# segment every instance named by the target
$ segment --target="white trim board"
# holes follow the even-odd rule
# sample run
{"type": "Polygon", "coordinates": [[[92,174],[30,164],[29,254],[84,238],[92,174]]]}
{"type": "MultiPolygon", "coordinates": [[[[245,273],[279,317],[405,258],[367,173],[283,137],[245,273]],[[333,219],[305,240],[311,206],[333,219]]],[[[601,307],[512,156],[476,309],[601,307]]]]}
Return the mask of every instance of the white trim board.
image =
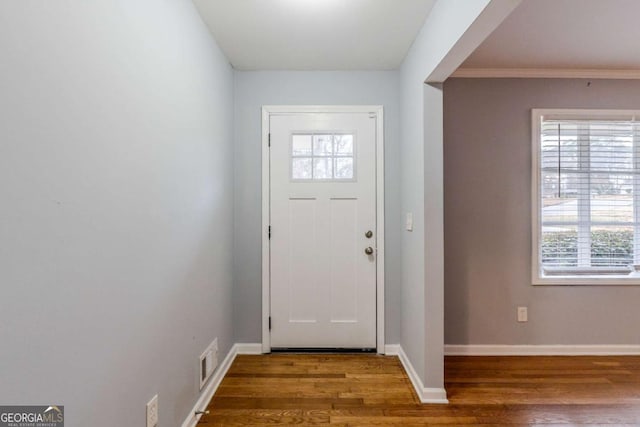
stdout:
{"type": "Polygon", "coordinates": [[[585,356],[589,355],[600,356],[627,355],[640,355],[640,345],[445,345],[445,355],[450,356],[585,356]]]}
{"type": "Polygon", "coordinates": [[[424,387],[423,383],[400,344],[385,345],[385,354],[388,355],[398,356],[416,392],[419,398],[421,403],[447,404],[446,390],[443,388],[430,388],[424,387]]]}
{"type": "Polygon", "coordinates": [[[262,354],[261,343],[237,343],[233,346],[236,348],[236,354],[245,355],[258,355],[262,354]]]}
{"type": "Polygon", "coordinates": [[[385,347],[384,336],[385,325],[384,316],[385,291],[384,276],[385,254],[384,165],[384,107],[380,105],[263,105],[262,110],[262,277],[262,352],[267,353],[271,352],[269,323],[270,311],[270,250],[268,234],[270,222],[270,155],[269,150],[270,116],[282,114],[325,113],[367,113],[376,115],[376,221],[377,239],[376,288],[376,345],[378,354],[384,354],[385,347]]]}
{"type": "Polygon", "coordinates": [[[182,423],[182,427],[195,427],[200,419],[201,415],[196,415],[195,411],[204,411],[211,400],[230,367],[233,361],[238,354],[261,354],[261,344],[246,344],[236,343],[231,348],[222,362],[211,377],[208,383],[202,391],[196,403],[187,416],[186,420],[182,423]]]}
{"type": "Polygon", "coordinates": [[[459,68],[449,76],[453,78],[566,78],[603,79],[640,79],[640,70],[617,70],[613,69],[609,70],[601,69],[559,69],[545,68],[541,69],[537,68],[459,68]]]}
{"type": "MultiPolygon", "coordinates": [[[[531,279],[534,286],[572,285],[577,286],[589,285],[608,286],[622,285],[627,286],[640,285],[640,278],[631,275],[629,271],[605,275],[589,274],[588,269],[585,274],[549,275],[543,273],[541,240],[542,242],[542,196],[541,173],[543,156],[541,142],[542,128],[545,120],[576,120],[580,122],[594,120],[635,122],[640,115],[640,110],[628,109],[563,109],[531,108],[531,236],[531,279]]],[[[577,223],[578,233],[589,232],[591,225],[591,213],[588,204],[581,204],[577,214],[577,223]]],[[[580,237],[577,250],[579,259],[590,254],[590,244],[580,237]]],[[[577,197],[581,200],[588,200],[590,196],[588,187],[579,185],[577,197]]],[[[578,139],[580,153],[590,151],[588,137],[578,139]]],[[[580,160],[578,166],[579,170],[592,172],[590,164],[586,161],[580,160]]],[[[634,196],[633,201],[634,210],[638,207],[639,201],[638,197],[634,196]]],[[[635,136],[633,140],[634,147],[638,144],[635,136]]],[[[587,155],[581,157],[586,159],[587,155]]]]}

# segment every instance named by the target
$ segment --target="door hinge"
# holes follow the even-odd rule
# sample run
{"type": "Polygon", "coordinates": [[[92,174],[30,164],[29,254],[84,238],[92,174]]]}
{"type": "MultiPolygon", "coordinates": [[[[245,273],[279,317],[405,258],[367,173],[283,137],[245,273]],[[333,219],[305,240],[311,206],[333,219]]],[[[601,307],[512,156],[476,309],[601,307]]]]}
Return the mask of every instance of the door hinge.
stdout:
{"type": "Polygon", "coordinates": [[[268,137],[268,147],[272,146],[271,145],[271,135],[269,132],[268,137]]]}
{"type": "Polygon", "coordinates": [[[269,316],[268,322],[269,330],[271,330],[271,316],[269,316]]]}
{"type": "Polygon", "coordinates": [[[268,237],[270,241],[271,238],[271,226],[268,226],[268,237]]]}

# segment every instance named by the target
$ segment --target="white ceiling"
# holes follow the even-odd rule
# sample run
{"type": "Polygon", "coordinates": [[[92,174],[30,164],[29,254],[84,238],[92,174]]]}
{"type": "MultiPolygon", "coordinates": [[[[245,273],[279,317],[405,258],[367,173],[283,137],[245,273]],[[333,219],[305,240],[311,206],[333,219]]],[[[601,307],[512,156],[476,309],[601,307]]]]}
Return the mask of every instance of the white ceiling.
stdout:
{"type": "Polygon", "coordinates": [[[640,0],[524,0],[522,4],[491,34],[463,64],[460,68],[509,68],[513,69],[530,68],[640,70],[640,0]]]}
{"type": "Polygon", "coordinates": [[[376,70],[395,69],[400,65],[436,0],[193,0],[220,46],[233,66],[240,70],[376,70]]]}

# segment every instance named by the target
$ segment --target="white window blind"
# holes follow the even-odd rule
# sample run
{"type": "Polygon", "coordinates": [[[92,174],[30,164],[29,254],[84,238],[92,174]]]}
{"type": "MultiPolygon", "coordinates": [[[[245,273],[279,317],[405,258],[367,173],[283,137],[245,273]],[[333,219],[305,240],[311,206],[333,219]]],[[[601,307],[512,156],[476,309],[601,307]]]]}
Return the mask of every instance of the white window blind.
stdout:
{"type": "Polygon", "coordinates": [[[640,128],[634,112],[562,112],[555,110],[548,114],[538,114],[537,151],[537,190],[536,223],[537,261],[538,277],[605,277],[633,278],[633,266],[640,263],[640,128]]]}

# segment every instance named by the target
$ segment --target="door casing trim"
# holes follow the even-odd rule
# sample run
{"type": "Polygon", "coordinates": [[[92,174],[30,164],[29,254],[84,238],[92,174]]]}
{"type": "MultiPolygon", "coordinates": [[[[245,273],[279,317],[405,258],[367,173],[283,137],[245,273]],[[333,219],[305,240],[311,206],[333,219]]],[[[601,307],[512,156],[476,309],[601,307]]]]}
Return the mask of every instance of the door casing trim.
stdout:
{"type": "Polygon", "coordinates": [[[269,353],[271,349],[270,340],[269,318],[270,314],[270,249],[269,236],[270,214],[270,160],[269,149],[270,117],[274,115],[316,113],[367,113],[376,115],[376,220],[377,238],[376,281],[376,347],[379,354],[385,354],[384,313],[385,296],[384,275],[384,235],[384,108],[380,105],[320,106],[285,105],[280,106],[270,105],[264,105],[262,110],[262,248],[262,353],[269,353]]]}

